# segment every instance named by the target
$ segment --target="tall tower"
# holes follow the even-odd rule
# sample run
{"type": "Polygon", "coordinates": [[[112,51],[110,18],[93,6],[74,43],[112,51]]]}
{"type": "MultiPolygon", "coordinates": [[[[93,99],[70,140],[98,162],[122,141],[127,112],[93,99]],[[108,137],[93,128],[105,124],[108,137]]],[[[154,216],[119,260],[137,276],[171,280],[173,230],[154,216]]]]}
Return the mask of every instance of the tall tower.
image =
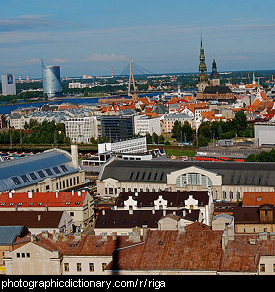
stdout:
{"type": "Polygon", "coordinates": [[[215,60],[213,60],[212,67],[212,72],[210,76],[210,86],[219,86],[220,84],[220,80],[219,75],[217,71],[217,68],[215,60]]]}
{"type": "Polygon", "coordinates": [[[134,94],[136,93],[137,89],[135,84],[134,75],[133,77],[132,63],[132,59],[130,59],[129,62],[130,72],[129,76],[128,91],[128,96],[131,96],[132,95],[130,91],[131,87],[131,83],[133,84],[134,94]]]}
{"type": "Polygon", "coordinates": [[[208,87],[208,77],[206,71],[207,73],[207,68],[205,62],[204,48],[203,47],[202,35],[201,33],[201,38],[200,55],[200,61],[199,70],[200,72],[199,77],[198,90],[199,92],[203,92],[206,87],[207,85],[208,87]]]}
{"type": "Polygon", "coordinates": [[[43,82],[43,94],[45,94],[49,97],[62,96],[62,90],[60,76],[60,66],[54,66],[45,64],[45,62],[41,59],[42,74],[43,82]]]}

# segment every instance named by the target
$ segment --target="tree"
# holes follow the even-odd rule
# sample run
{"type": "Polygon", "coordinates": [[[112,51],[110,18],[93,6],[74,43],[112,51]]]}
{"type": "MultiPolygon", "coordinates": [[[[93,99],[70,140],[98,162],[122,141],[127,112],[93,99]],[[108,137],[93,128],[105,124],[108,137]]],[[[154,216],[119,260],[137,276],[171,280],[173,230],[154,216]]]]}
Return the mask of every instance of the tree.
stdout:
{"type": "Polygon", "coordinates": [[[188,121],[185,121],[181,128],[182,136],[181,136],[183,141],[185,142],[189,142],[193,140],[194,136],[194,133],[191,127],[191,126],[188,121]]]}
{"type": "Polygon", "coordinates": [[[179,141],[181,136],[181,132],[182,128],[181,127],[181,122],[180,122],[176,120],[174,124],[171,133],[172,131],[172,137],[177,139],[177,141],[179,141]]]}

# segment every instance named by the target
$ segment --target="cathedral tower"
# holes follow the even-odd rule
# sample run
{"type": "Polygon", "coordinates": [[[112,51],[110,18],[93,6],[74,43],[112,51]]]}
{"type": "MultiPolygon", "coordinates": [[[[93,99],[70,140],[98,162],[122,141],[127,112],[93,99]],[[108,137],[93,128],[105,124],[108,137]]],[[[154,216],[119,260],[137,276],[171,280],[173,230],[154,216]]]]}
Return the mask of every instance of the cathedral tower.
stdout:
{"type": "Polygon", "coordinates": [[[200,61],[199,70],[200,72],[199,77],[198,90],[199,92],[203,92],[205,88],[208,84],[208,77],[206,71],[207,73],[207,68],[205,62],[204,48],[203,47],[202,35],[201,34],[201,38],[200,55],[200,61]]]}
{"type": "Polygon", "coordinates": [[[214,86],[218,85],[219,87],[220,83],[220,80],[218,72],[217,73],[217,68],[215,60],[213,60],[212,67],[212,72],[210,76],[210,86],[214,86]]]}

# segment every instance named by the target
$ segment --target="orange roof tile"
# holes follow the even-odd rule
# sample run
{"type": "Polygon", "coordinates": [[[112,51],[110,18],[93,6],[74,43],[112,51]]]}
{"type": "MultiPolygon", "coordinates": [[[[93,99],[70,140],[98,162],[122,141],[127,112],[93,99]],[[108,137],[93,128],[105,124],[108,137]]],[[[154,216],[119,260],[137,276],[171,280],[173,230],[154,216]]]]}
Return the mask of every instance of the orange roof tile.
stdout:
{"type": "Polygon", "coordinates": [[[270,204],[275,205],[275,192],[244,192],[243,197],[243,206],[259,206],[267,203],[270,204]]]}

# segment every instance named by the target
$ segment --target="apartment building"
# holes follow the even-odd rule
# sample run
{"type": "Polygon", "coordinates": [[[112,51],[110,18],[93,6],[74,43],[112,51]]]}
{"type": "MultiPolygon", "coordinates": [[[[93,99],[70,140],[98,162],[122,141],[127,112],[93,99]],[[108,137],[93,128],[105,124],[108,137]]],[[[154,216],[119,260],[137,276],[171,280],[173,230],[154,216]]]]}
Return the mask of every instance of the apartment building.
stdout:
{"type": "Polygon", "coordinates": [[[161,117],[151,118],[145,115],[137,115],[135,116],[134,117],[134,131],[136,135],[145,136],[148,132],[151,136],[154,133],[158,134],[156,135],[161,135],[162,131],[161,126],[161,117]]]}
{"type": "Polygon", "coordinates": [[[92,116],[88,117],[75,117],[71,118],[65,122],[65,126],[66,136],[70,138],[71,143],[83,143],[88,144],[90,143],[90,139],[93,138],[97,139],[98,137],[97,124],[97,120],[96,116],[92,116]]]}

